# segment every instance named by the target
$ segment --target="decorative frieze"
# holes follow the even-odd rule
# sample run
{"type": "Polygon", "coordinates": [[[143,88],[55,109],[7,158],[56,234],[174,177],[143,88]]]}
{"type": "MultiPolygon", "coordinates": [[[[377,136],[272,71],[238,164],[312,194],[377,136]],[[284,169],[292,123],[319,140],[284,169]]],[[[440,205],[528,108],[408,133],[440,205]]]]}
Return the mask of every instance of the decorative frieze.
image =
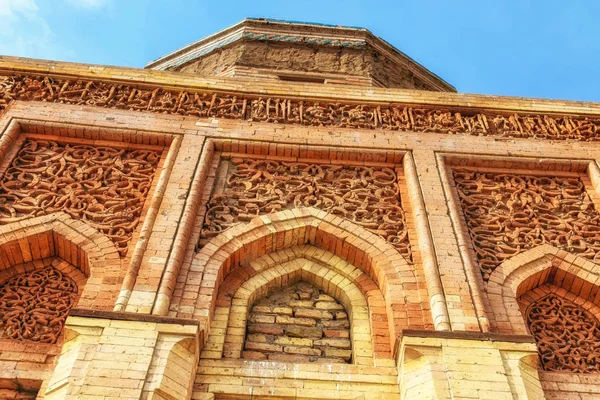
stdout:
{"type": "Polygon", "coordinates": [[[344,218],[384,238],[398,250],[408,261],[412,261],[412,256],[405,216],[400,197],[397,172],[387,167],[351,166],[295,162],[282,162],[270,160],[242,159],[232,159],[224,188],[213,195],[210,200],[201,235],[201,244],[236,224],[249,221],[257,216],[298,207],[314,207],[344,218]]]}
{"type": "Polygon", "coordinates": [[[488,280],[491,273],[504,261],[525,250],[547,243],[576,255],[600,261],[600,217],[585,189],[583,181],[576,177],[555,177],[459,170],[454,170],[454,178],[468,229],[484,280],[488,280]]]}
{"type": "Polygon", "coordinates": [[[530,331],[537,343],[540,362],[543,369],[547,371],[565,371],[577,373],[600,373],[600,325],[596,317],[576,304],[554,294],[549,294],[530,305],[526,311],[526,320],[530,331]]]}
{"type": "Polygon", "coordinates": [[[150,189],[155,171],[161,155],[160,151],[138,149],[134,150],[83,144],[68,144],[27,138],[21,147],[0,180],[0,224],[7,224],[29,218],[60,211],[64,212],[74,218],[83,220],[110,238],[115,244],[121,256],[126,255],[128,244],[139,221],[144,203],[150,189]]]}
{"type": "Polygon", "coordinates": [[[12,100],[52,102],[192,116],[243,119],[257,121],[315,126],[370,129],[471,135],[558,140],[591,141],[600,140],[600,118],[591,119],[586,117],[545,115],[541,114],[525,115],[468,109],[455,109],[418,106],[361,104],[269,97],[163,89],[159,87],[148,87],[142,88],[129,84],[75,79],[71,80],[38,76],[13,76],[4,78],[0,84],[0,112],[12,100]]]}
{"type": "Polygon", "coordinates": [[[56,343],[61,333],[70,309],[72,308],[78,297],[78,288],[74,281],[53,267],[48,267],[43,269],[21,274],[0,285],[0,329],[1,337],[19,340],[27,340],[45,343],[56,343]]]}

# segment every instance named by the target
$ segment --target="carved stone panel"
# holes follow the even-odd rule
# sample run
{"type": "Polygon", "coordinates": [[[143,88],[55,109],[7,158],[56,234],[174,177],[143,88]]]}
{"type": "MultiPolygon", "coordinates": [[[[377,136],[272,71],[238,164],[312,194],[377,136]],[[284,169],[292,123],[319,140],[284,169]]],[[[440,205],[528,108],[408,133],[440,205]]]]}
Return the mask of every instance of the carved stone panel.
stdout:
{"type": "Polygon", "coordinates": [[[600,373],[600,323],[593,315],[576,304],[554,294],[549,294],[530,305],[526,311],[526,321],[530,331],[537,343],[540,362],[543,369],[547,371],[565,371],[579,373],[600,373]]]}
{"type": "Polygon", "coordinates": [[[476,253],[483,278],[487,281],[491,273],[505,260],[523,251],[544,243],[548,243],[556,247],[595,261],[600,259],[600,217],[585,189],[583,181],[576,177],[555,177],[455,170],[454,177],[460,201],[474,249],[476,253]]]}
{"type": "Polygon", "coordinates": [[[315,207],[344,218],[384,238],[393,246],[411,263],[412,258],[405,217],[400,197],[397,172],[387,167],[345,166],[326,164],[247,159],[233,159],[226,176],[225,186],[211,197],[201,235],[201,244],[236,224],[249,221],[257,216],[287,209],[303,207],[315,207]]]}
{"type": "Polygon", "coordinates": [[[7,224],[28,218],[61,211],[84,221],[109,237],[115,244],[121,256],[125,255],[131,237],[140,219],[144,202],[149,192],[161,152],[150,150],[132,150],[83,144],[67,144],[50,141],[34,140],[28,137],[0,180],[0,224],[7,224]]]}
{"type": "Polygon", "coordinates": [[[18,340],[27,340],[45,343],[56,343],[62,331],[66,319],[70,310],[75,304],[78,297],[78,288],[74,281],[58,270],[50,266],[43,269],[21,274],[0,285],[0,337],[18,340]]]}

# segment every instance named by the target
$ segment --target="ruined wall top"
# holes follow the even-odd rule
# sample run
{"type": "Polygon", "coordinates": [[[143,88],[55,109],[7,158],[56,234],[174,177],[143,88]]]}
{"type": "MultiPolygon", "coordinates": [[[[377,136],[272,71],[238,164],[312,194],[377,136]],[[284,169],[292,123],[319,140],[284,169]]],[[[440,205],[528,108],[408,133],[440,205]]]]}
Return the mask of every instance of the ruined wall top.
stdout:
{"type": "Polygon", "coordinates": [[[375,36],[368,29],[318,24],[280,21],[267,19],[247,19],[231,27],[180,49],[148,64],[147,69],[168,70],[203,76],[215,76],[323,83],[454,92],[455,88],[380,38],[375,36]]]}

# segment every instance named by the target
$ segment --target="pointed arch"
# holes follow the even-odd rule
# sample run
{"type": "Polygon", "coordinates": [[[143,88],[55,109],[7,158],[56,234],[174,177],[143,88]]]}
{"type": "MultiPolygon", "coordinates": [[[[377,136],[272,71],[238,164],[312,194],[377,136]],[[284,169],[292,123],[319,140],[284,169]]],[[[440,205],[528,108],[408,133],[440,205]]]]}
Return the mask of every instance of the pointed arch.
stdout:
{"type": "Polygon", "coordinates": [[[279,288],[296,283],[301,280],[307,281],[322,289],[329,295],[340,301],[344,306],[350,317],[351,339],[353,354],[353,360],[354,364],[373,365],[373,346],[371,340],[371,330],[366,299],[355,284],[338,272],[328,267],[303,258],[298,258],[279,264],[277,268],[265,269],[242,283],[233,296],[233,304],[230,310],[230,315],[234,315],[227,327],[225,339],[228,355],[233,358],[240,358],[243,346],[247,317],[250,308],[257,299],[266,295],[270,289],[279,288]],[[236,320],[236,324],[230,323],[236,320]]]}
{"type": "MultiPolygon", "coordinates": [[[[196,282],[184,282],[183,292],[202,292],[196,298],[192,317],[203,321],[208,327],[212,318],[219,288],[226,276],[238,268],[263,255],[294,246],[309,244],[329,252],[341,258],[362,271],[372,280],[381,291],[385,300],[391,336],[395,338],[400,335],[402,329],[428,327],[432,326],[428,297],[420,298],[426,290],[424,283],[419,281],[415,268],[409,265],[401,255],[382,238],[351,222],[314,208],[302,208],[283,211],[258,217],[245,224],[236,226],[214,238],[196,254],[191,267],[192,271],[202,271],[202,280],[200,285],[196,282]]],[[[169,308],[170,294],[159,291],[156,308],[169,308]]]]}
{"type": "Polygon", "coordinates": [[[12,267],[50,257],[58,257],[75,267],[88,278],[78,304],[83,307],[111,308],[110,299],[107,294],[114,297],[118,289],[118,279],[111,278],[120,274],[120,260],[116,249],[109,238],[81,220],[75,220],[65,213],[59,212],[0,226],[0,281],[4,281],[22,272],[12,267]]]}
{"type": "Polygon", "coordinates": [[[528,334],[528,330],[523,319],[518,300],[525,293],[545,284],[551,284],[563,289],[575,296],[581,297],[585,303],[600,304],[600,265],[589,260],[572,254],[548,244],[544,244],[523,252],[503,262],[490,276],[487,289],[491,312],[490,322],[493,329],[500,333],[528,334]]]}
{"type": "MultiPolygon", "coordinates": [[[[203,358],[219,358],[223,357],[238,358],[241,351],[239,345],[243,340],[246,328],[232,325],[223,326],[224,322],[231,320],[233,314],[237,314],[234,319],[239,326],[239,321],[245,321],[249,305],[247,300],[240,304],[238,300],[241,288],[252,284],[246,283],[259,275],[269,278],[259,280],[267,285],[286,286],[299,277],[309,281],[325,291],[341,302],[347,310],[354,310],[356,318],[353,324],[355,331],[363,331],[360,335],[353,335],[360,342],[371,342],[359,344],[361,357],[366,357],[370,359],[358,360],[370,364],[375,360],[392,359],[391,342],[387,311],[382,293],[372,280],[364,272],[331,253],[310,245],[302,245],[288,248],[264,255],[237,269],[228,275],[220,287],[215,309],[215,316],[210,326],[207,349],[203,351],[203,358]],[[309,271],[319,271],[318,275],[307,276],[307,272],[292,275],[298,270],[298,262],[302,266],[310,262],[309,271]],[[280,271],[289,271],[284,276],[280,271]],[[353,296],[353,302],[350,301],[349,295],[353,296]]],[[[249,294],[244,288],[241,293],[249,294]]]]}

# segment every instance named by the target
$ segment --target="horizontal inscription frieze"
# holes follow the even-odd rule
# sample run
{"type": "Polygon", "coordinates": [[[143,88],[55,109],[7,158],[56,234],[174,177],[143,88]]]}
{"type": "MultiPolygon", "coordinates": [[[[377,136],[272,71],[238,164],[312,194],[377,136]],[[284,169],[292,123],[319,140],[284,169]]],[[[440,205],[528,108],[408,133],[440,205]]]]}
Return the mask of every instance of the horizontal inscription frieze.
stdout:
{"type": "Polygon", "coordinates": [[[83,105],[200,117],[225,118],[287,124],[296,124],[308,126],[422,132],[465,135],[558,140],[591,141],[600,140],[600,119],[578,116],[562,116],[538,114],[524,115],[461,108],[457,109],[436,107],[397,105],[378,105],[306,100],[236,94],[198,92],[163,88],[140,88],[135,85],[102,81],[53,78],[49,76],[13,76],[0,78],[0,112],[13,100],[38,101],[83,105]]]}

